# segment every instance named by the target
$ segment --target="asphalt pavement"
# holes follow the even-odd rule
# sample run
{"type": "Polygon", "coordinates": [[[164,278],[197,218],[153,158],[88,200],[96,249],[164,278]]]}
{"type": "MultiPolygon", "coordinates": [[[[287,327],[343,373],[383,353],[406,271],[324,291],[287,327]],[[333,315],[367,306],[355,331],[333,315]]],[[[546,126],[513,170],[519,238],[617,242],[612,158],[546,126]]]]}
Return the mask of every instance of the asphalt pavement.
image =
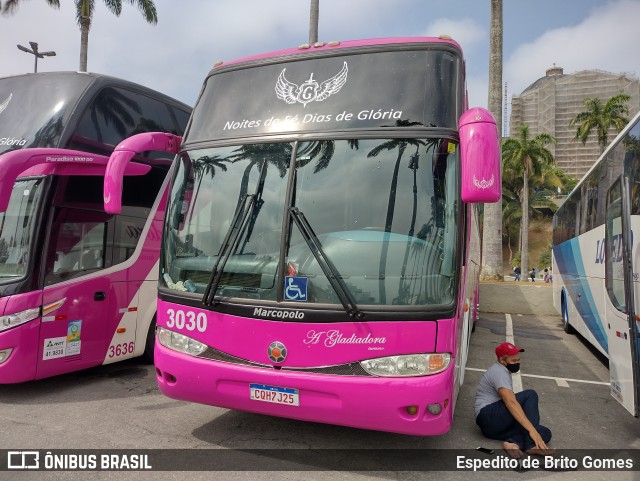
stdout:
{"type": "MultiPolygon", "coordinates": [[[[458,398],[452,430],[444,436],[422,438],[268,417],[172,400],[161,395],[157,389],[153,366],[134,360],[25,384],[0,386],[0,449],[39,450],[184,449],[186,454],[200,449],[226,449],[229,458],[247,459],[237,470],[213,473],[198,471],[121,472],[117,471],[84,472],[70,471],[40,472],[0,472],[1,480],[77,480],[260,479],[268,480],[421,479],[458,480],[469,468],[433,472],[425,462],[412,462],[411,456],[424,452],[427,459],[459,453],[466,454],[481,446],[495,450],[485,459],[496,460],[504,456],[500,442],[484,439],[474,421],[473,404],[476,385],[482,373],[495,360],[494,347],[508,338],[526,350],[522,355],[520,382],[523,389],[532,388],[539,393],[542,423],[551,428],[553,436],[550,446],[563,450],[640,449],[640,422],[628,413],[609,395],[607,362],[577,336],[564,333],[559,317],[494,314],[482,314],[471,339],[465,379],[458,398]],[[339,470],[331,470],[332,463],[303,454],[345,452],[348,458],[339,470]],[[382,454],[408,460],[406,468],[400,467],[397,459],[384,471],[382,454]],[[358,470],[369,461],[375,470],[358,470]]],[[[532,470],[517,473],[508,470],[471,473],[474,479],[525,479],[600,480],[607,475],[601,471],[564,471],[532,470]]],[[[616,481],[640,479],[640,470],[615,472],[616,481]]]]}

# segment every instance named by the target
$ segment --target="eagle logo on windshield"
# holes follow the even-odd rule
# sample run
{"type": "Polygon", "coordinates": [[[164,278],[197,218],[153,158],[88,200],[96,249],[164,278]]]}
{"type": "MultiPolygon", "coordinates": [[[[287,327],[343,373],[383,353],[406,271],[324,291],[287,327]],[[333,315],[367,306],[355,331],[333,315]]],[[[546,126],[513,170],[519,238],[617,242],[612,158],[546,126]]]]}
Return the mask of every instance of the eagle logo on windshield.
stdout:
{"type": "Polygon", "coordinates": [[[335,76],[319,84],[313,77],[313,72],[308,80],[299,85],[287,80],[285,76],[286,67],[283,69],[278,78],[275,89],[278,98],[282,99],[288,104],[292,104],[297,102],[302,103],[305,108],[308,103],[315,101],[322,101],[339,91],[347,81],[348,67],[346,62],[344,62],[342,70],[335,76]]]}
{"type": "Polygon", "coordinates": [[[0,105],[0,113],[2,113],[7,107],[12,98],[12,94],[10,94],[8,98],[3,102],[0,105]]]}

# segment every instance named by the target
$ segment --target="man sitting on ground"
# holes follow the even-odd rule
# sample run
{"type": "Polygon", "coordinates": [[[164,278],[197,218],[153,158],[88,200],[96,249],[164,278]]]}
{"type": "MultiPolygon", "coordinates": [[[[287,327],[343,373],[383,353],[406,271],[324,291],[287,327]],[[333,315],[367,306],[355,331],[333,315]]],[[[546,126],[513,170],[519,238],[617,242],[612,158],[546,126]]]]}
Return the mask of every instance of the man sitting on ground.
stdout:
{"type": "Polygon", "coordinates": [[[497,360],[484,374],[478,384],[475,401],[475,410],[476,422],[481,429],[484,436],[491,439],[502,440],[505,451],[512,457],[519,458],[523,456],[523,450],[529,454],[544,455],[554,453],[546,444],[552,437],[550,429],[540,424],[540,417],[538,407],[538,395],[534,390],[530,389],[514,394],[511,374],[519,371],[520,363],[520,353],[525,349],[518,348],[511,343],[505,342],[496,347],[497,360]]]}

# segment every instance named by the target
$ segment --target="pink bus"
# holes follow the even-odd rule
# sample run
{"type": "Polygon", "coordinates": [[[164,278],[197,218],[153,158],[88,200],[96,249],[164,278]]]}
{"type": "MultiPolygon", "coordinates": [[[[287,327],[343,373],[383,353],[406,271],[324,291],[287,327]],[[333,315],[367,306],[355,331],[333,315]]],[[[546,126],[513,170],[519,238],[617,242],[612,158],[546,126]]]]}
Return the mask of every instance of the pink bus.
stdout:
{"type": "MultiPolygon", "coordinates": [[[[450,429],[478,303],[479,238],[475,203],[497,201],[501,188],[498,136],[494,118],[484,108],[467,110],[463,55],[458,44],[446,37],[387,39],[323,43],[217,64],[206,79],[174,166],[162,241],[155,362],[160,391],[171,398],[289,418],[416,435],[439,435],[450,429]]],[[[143,133],[110,159],[114,172],[123,172],[128,159],[149,145],[151,136],[143,133]]],[[[107,194],[119,192],[118,174],[108,179],[107,194]]],[[[120,200],[110,195],[107,209],[118,213],[120,200]]]]}
{"type": "Polygon", "coordinates": [[[0,79],[0,384],[29,381],[130,358],[145,353],[152,358],[160,240],[169,179],[167,174],[173,157],[164,152],[151,152],[138,156],[127,167],[121,193],[124,200],[120,215],[106,214],[103,203],[103,183],[109,155],[122,139],[139,132],[163,130],[174,135],[182,135],[191,111],[190,107],[150,89],[122,80],[102,75],[61,72],[24,75],[0,79]]]}

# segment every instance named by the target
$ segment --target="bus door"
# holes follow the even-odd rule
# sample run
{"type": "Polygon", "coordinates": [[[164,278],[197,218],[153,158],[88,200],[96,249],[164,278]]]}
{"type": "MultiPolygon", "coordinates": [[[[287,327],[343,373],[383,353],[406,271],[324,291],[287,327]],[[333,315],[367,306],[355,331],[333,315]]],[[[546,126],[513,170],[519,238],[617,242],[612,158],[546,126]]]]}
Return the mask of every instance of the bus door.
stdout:
{"type": "Polygon", "coordinates": [[[638,337],[636,325],[636,301],[633,286],[633,275],[631,249],[633,241],[631,232],[628,199],[629,190],[622,177],[613,183],[607,194],[605,237],[605,279],[606,291],[605,298],[611,395],[635,416],[638,416],[638,337]]]}
{"type": "Polygon", "coordinates": [[[107,236],[111,234],[112,216],[103,212],[65,207],[56,207],[51,218],[46,253],[43,300],[43,313],[40,334],[37,373],[36,378],[47,377],[101,364],[104,358],[107,344],[108,321],[115,316],[113,312],[115,301],[109,276],[100,276],[100,271],[106,267],[108,241],[107,236]]]}

